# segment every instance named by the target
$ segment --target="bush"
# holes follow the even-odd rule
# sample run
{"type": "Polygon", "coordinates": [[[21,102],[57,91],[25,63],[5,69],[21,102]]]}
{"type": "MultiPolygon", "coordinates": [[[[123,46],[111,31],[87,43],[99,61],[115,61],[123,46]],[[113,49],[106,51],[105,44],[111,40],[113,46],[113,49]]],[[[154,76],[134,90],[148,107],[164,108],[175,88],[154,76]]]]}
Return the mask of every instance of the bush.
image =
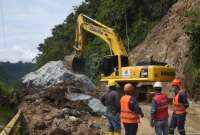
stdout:
{"type": "Polygon", "coordinates": [[[9,89],[8,91],[8,87],[5,83],[1,82],[0,83],[0,96],[9,96],[11,93],[9,89]]]}
{"type": "Polygon", "coordinates": [[[196,8],[198,9],[192,9],[184,13],[184,15],[191,18],[191,23],[186,26],[186,33],[189,38],[188,43],[189,47],[189,51],[188,52],[189,56],[185,66],[185,70],[186,84],[190,91],[190,95],[195,98],[200,98],[200,60],[200,22],[200,8],[196,8]]]}

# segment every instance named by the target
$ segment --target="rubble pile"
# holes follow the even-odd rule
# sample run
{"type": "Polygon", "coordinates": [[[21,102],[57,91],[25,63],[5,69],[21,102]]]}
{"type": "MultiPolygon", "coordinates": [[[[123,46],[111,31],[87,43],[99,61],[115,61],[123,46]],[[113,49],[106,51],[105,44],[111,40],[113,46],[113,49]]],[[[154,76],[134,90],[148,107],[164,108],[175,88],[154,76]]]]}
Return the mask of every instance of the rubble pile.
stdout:
{"type": "Polygon", "coordinates": [[[95,134],[93,135],[104,134],[98,122],[94,122],[99,119],[102,120],[103,115],[106,110],[97,97],[95,92],[96,86],[84,75],[76,74],[65,68],[62,61],[54,61],[48,63],[36,71],[28,74],[23,79],[23,83],[25,83],[28,88],[27,90],[28,94],[24,98],[22,103],[20,107],[24,115],[26,123],[28,124],[30,134],[47,135],[45,134],[56,135],[84,135],[95,134]],[[94,120],[91,119],[94,118],[94,120]]]}

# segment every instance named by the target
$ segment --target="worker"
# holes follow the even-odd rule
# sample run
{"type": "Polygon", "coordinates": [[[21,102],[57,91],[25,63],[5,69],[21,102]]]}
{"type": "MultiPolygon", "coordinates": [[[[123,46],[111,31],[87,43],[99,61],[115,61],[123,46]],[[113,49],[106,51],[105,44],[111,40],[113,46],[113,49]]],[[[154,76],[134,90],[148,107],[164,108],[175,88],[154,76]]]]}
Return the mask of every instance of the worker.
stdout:
{"type": "Polygon", "coordinates": [[[141,115],[141,117],[144,117],[144,115],[142,111],[137,102],[135,97],[133,97],[134,88],[136,88],[130,83],[126,83],[124,87],[124,91],[125,95],[121,97],[120,102],[121,111],[120,114],[121,123],[123,123],[125,130],[125,134],[128,135],[135,135],[137,134],[138,124],[140,122],[140,118],[139,115],[141,115]]]}
{"type": "Polygon", "coordinates": [[[170,126],[169,133],[170,135],[174,135],[174,131],[177,126],[178,128],[178,130],[180,135],[184,135],[186,134],[185,131],[185,125],[186,113],[186,109],[189,107],[188,98],[187,94],[185,90],[181,89],[182,83],[182,81],[178,79],[176,79],[172,81],[172,87],[174,91],[175,95],[173,99],[173,112],[172,117],[170,122],[170,126]]]}
{"type": "Polygon", "coordinates": [[[101,102],[106,106],[107,110],[106,115],[108,122],[108,131],[109,129],[108,135],[120,135],[121,129],[119,114],[120,112],[120,97],[118,92],[117,91],[117,83],[115,81],[111,80],[110,82],[109,80],[107,87],[108,85],[109,90],[108,91],[105,95],[101,97],[101,102]]]}
{"type": "Polygon", "coordinates": [[[155,90],[155,94],[152,99],[151,108],[151,124],[150,122],[151,127],[155,127],[156,135],[168,135],[168,104],[168,99],[167,95],[161,92],[163,87],[161,82],[155,82],[153,86],[154,90],[155,90]]]}

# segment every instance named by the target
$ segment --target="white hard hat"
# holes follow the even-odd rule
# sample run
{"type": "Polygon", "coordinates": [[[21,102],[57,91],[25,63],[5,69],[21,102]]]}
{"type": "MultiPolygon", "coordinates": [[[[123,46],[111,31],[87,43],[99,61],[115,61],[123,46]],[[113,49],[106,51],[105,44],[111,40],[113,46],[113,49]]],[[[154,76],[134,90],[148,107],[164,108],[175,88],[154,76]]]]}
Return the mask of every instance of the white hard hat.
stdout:
{"type": "Polygon", "coordinates": [[[154,83],[153,87],[156,88],[162,88],[162,83],[157,81],[157,82],[154,83]]]}

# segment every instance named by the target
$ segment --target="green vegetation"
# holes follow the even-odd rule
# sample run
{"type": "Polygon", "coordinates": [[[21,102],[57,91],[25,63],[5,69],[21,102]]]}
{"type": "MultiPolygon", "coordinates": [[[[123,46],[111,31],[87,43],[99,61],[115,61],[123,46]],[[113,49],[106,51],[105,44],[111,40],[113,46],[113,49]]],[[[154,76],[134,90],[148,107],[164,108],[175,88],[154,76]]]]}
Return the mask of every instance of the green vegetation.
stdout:
{"type": "Polygon", "coordinates": [[[187,81],[186,84],[190,90],[192,96],[195,98],[200,96],[200,58],[200,8],[194,8],[196,9],[192,9],[186,12],[185,15],[186,16],[191,18],[191,22],[186,28],[186,34],[188,35],[189,39],[188,41],[189,49],[188,53],[189,57],[186,64],[185,68],[186,78],[187,81]]]}
{"type": "MultiPolygon", "coordinates": [[[[177,0],[115,0],[85,0],[82,4],[74,8],[74,12],[67,16],[63,23],[55,26],[52,31],[52,36],[45,39],[43,43],[39,44],[38,49],[41,53],[36,57],[37,67],[39,67],[52,60],[56,60],[63,59],[64,56],[72,53],[74,44],[75,34],[76,19],[79,14],[83,13],[115,29],[115,30],[120,36],[126,45],[128,44],[127,38],[127,34],[129,38],[130,49],[132,49],[141,42],[143,41],[146,36],[151,30],[155,23],[164,15],[165,15],[169,8],[177,0]],[[126,30],[126,25],[128,29],[126,30]]],[[[87,74],[95,83],[98,79],[97,74],[98,70],[99,60],[102,59],[102,55],[109,54],[109,50],[105,47],[105,43],[98,38],[88,33],[87,36],[87,44],[85,56],[87,65],[86,64],[87,74]]]]}
{"type": "MultiPolygon", "coordinates": [[[[5,83],[1,82],[0,83],[0,126],[4,126],[8,122],[15,112],[16,111],[14,106],[13,108],[10,104],[10,102],[9,97],[10,97],[12,92],[8,89],[8,87],[5,83]]],[[[1,132],[1,128],[0,130],[1,132]]]]}
{"type": "Polygon", "coordinates": [[[8,87],[5,83],[1,82],[0,83],[0,95],[3,96],[9,96],[10,94],[10,90],[9,92],[8,87]]]}
{"type": "Polygon", "coordinates": [[[9,86],[14,85],[20,81],[23,76],[27,73],[31,72],[33,70],[34,64],[32,63],[24,63],[20,62],[16,63],[4,62],[0,62],[0,81],[5,82],[7,84],[9,84],[9,86]]]}
{"type": "Polygon", "coordinates": [[[20,62],[16,63],[2,62],[0,62],[0,126],[4,126],[16,112],[16,108],[15,106],[19,103],[22,92],[20,88],[19,82],[21,81],[21,77],[25,75],[27,73],[33,70],[33,64],[31,63],[24,63],[20,62]]]}
{"type": "MultiPolygon", "coordinates": [[[[0,106],[0,126],[3,126],[7,124],[8,122],[16,112],[16,109],[12,107],[6,106],[0,106]]],[[[1,128],[0,130],[1,132],[1,128]]]]}

